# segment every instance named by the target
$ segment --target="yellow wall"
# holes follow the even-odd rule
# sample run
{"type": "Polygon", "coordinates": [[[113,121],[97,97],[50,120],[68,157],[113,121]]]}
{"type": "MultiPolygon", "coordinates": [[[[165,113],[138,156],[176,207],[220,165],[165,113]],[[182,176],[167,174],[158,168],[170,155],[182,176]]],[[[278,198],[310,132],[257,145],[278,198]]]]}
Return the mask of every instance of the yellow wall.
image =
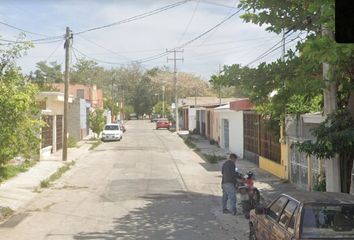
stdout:
{"type": "Polygon", "coordinates": [[[288,172],[288,146],[287,141],[286,143],[282,143],[281,146],[281,165],[283,166],[284,170],[284,179],[289,179],[288,172]]]}
{"type": "Polygon", "coordinates": [[[284,166],[281,165],[261,156],[259,156],[259,167],[264,170],[268,171],[270,173],[282,179],[287,179],[284,177],[288,174],[284,174],[287,172],[284,166]]]}

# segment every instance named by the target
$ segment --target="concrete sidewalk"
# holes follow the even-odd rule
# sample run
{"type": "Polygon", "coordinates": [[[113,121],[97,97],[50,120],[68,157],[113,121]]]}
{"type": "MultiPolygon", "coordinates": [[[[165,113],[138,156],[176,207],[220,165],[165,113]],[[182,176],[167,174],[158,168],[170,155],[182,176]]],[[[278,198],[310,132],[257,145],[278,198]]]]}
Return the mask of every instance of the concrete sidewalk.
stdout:
{"type": "MultiPolygon", "coordinates": [[[[2,220],[3,209],[7,207],[12,209],[14,212],[24,207],[34,197],[38,194],[35,190],[40,184],[40,182],[50,177],[54,173],[62,166],[65,164],[62,160],[62,151],[58,151],[50,156],[45,158],[40,161],[34,166],[27,171],[19,174],[15,177],[8,180],[0,185],[0,220],[2,220]]],[[[68,148],[68,162],[74,161],[85,156],[91,146],[91,144],[84,142],[79,142],[79,148],[68,148]]]]}
{"type": "MultiPolygon", "coordinates": [[[[259,190],[261,194],[261,198],[264,204],[268,203],[281,193],[293,191],[303,191],[303,190],[296,188],[295,185],[280,179],[279,178],[260,168],[253,163],[247,160],[243,159],[239,159],[236,164],[238,169],[242,173],[246,173],[251,170],[255,175],[255,185],[259,190]]],[[[196,146],[202,154],[214,155],[227,157],[229,153],[216,145],[211,145],[209,141],[199,135],[189,135],[193,139],[192,141],[196,146]]],[[[188,132],[180,132],[179,135],[184,139],[188,136],[188,132]]],[[[221,167],[224,161],[219,161],[215,168],[221,169],[221,167]]]]}

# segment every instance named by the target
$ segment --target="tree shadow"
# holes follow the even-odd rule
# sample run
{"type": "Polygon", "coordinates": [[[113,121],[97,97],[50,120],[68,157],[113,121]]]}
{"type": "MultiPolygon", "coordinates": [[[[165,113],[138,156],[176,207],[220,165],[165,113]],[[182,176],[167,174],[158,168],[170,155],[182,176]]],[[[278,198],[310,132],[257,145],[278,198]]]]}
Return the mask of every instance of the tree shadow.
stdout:
{"type": "Polygon", "coordinates": [[[191,240],[198,239],[209,240],[222,239],[234,239],[226,230],[225,232],[210,209],[215,208],[215,200],[216,196],[196,193],[189,193],[181,191],[176,191],[169,194],[151,194],[140,198],[147,200],[148,204],[142,208],[137,208],[131,211],[126,215],[120,218],[113,219],[113,228],[109,230],[100,232],[81,232],[74,235],[74,239],[80,240],[97,239],[111,240],[115,239],[140,240],[152,239],[150,240],[166,239],[191,240]]]}

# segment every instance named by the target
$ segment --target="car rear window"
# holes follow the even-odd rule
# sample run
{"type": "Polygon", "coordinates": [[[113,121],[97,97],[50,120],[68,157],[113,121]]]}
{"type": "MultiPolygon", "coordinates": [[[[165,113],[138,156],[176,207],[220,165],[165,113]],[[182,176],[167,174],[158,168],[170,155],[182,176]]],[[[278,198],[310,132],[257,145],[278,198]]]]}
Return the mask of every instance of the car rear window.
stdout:
{"type": "Polygon", "coordinates": [[[330,239],[337,238],[339,235],[343,238],[354,238],[354,205],[317,205],[313,206],[308,206],[304,207],[302,219],[302,238],[326,238],[330,239]]]}
{"type": "Polygon", "coordinates": [[[106,125],[105,128],[105,130],[119,130],[119,129],[118,125],[106,125]]]}

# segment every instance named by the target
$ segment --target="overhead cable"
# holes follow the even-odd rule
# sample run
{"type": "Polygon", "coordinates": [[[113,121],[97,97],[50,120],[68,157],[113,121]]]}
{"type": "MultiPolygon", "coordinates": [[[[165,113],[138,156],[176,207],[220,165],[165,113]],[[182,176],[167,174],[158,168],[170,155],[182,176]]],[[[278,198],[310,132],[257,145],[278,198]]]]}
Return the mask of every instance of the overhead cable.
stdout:
{"type": "Polygon", "coordinates": [[[0,24],[6,26],[20,31],[26,33],[36,35],[48,37],[48,35],[34,32],[26,30],[23,29],[9,24],[4,22],[1,22],[0,20],[0,24]]]}
{"type": "MultiPolygon", "coordinates": [[[[272,48],[267,50],[267,51],[256,58],[244,66],[246,66],[246,67],[261,59],[265,57],[282,47],[283,47],[282,45],[278,46],[279,47],[274,48],[278,43],[277,44],[272,47],[272,48]]],[[[287,44],[296,40],[297,39],[299,39],[301,34],[303,33],[301,31],[300,34],[296,37],[286,42],[286,44],[287,44]]],[[[289,34],[288,36],[290,36],[289,34]]]]}
{"type": "Polygon", "coordinates": [[[176,7],[184,4],[192,0],[185,0],[183,1],[177,2],[173,4],[172,4],[146,12],[132,17],[125,19],[109,24],[97,27],[92,28],[82,31],[74,33],[75,34],[77,35],[85,33],[92,31],[99,30],[101,29],[110,27],[126,23],[142,19],[159,13],[176,7]]]}

